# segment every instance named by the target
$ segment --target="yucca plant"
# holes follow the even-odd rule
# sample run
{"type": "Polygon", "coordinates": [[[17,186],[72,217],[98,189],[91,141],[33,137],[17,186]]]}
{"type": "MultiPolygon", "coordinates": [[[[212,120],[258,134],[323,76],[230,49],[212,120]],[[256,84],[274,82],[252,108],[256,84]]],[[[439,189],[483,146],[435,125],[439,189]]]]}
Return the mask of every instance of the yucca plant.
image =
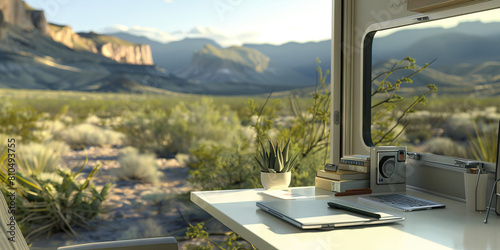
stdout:
{"type": "Polygon", "coordinates": [[[255,158],[262,172],[277,173],[283,173],[290,172],[292,168],[296,165],[298,156],[300,152],[296,154],[293,158],[289,156],[290,154],[290,138],[285,144],[278,142],[274,143],[268,138],[268,147],[266,148],[261,140],[260,143],[260,150],[258,155],[259,157],[256,156],[255,158]]]}
{"type": "Polygon", "coordinates": [[[23,198],[23,211],[20,211],[21,219],[20,224],[28,225],[28,229],[22,232],[27,239],[35,238],[43,234],[49,236],[53,233],[60,232],[65,232],[74,235],[76,238],[78,235],[74,229],[75,226],[88,227],[90,220],[102,212],[101,205],[106,198],[111,187],[111,183],[105,184],[99,192],[93,184],[91,180],[95,174],[99,171],[100,165],[94,166],[86,178],[82,181],[76,180],[86,165],[86,161],[76,172],[58,169],[55,173],[43,173],[33,177],[37,186],[41,187],[41,191],[30,188],[30,194],[23,198]]]}
{"type": "Polygon", "coordinates": [[[469,144],[471,157],[477,160],[481,161],[492,162],[496,162],[497,148],[496,149],[498,135],[496,131],[497,131],[493,123],[487,124],[490,129],[486,130],[487,129],[481,130],[475,121],[473,124],[475,136],[469,133],[468,135],[469,139],[469,144]]]}
{"type": "Polygon", "coordinates": [[[98,172],[100,165],[94,166],[91,171],[85,179],[81,181],[77,179],[86,165],[86,160],[75,173],[67,170],[52,168],[52,172],[45,172],[31,171],[36,168],[25,164],[36,161],[27,161],[19,162],[18,168],[15,174],[16,179],[14,185],[9,179],[6,152],[0,158],[0,186],[2,193],[6,194],[9,188],[15,188],[16,192],[18,196],[16,206],[16,217],[26,239],[30,240],[45,233],[49,237],[51,233],[60,232],[66,232],[77,236],[74,226],[89,226],[89,221],[102,211],[101,206],[102,202],[106,199],[111,184],[106,184],[99,192],[92,183],[91,179],[98,172]]]}

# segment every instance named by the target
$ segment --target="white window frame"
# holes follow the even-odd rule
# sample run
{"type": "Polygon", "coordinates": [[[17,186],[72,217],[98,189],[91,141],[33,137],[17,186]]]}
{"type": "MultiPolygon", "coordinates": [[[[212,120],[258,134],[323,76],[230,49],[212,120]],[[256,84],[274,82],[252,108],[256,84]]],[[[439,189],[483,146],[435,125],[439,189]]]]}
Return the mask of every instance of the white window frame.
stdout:
{"type": "MultiPolygon", "coordinates": [[[[370,110],[366,108],[366,102],[370,103],[364,92],[367,67],[371,67],[371,60],[367,64],[364,46],[366,37],[377,31],[473,13],[483,11],[500,8],[500,0],[474,1],[423,12],[408,11],[406,7],[407,1],[421,1],[419,0],[334,0],[332,6],[332,66],[331,70],[332,74],[331,95],[332,99],[331,110],[331,133],[330,144],[331,162],[337,164],[342,156],[348,154],[369,154],[370,145],[366,141],[367,134],[371,137],[371,131],[362,123],[371,118],[370,110]]],[[[429,154],[418,153],[418,159],[410,160],[410,164],[423,165],[455,172],[463,172],[464,168],[457,167],[456,160],[464,160],[458,158],[429,154]]],[[[485,162],[486,170],[495,171],[495,164],[485,162]]]]}

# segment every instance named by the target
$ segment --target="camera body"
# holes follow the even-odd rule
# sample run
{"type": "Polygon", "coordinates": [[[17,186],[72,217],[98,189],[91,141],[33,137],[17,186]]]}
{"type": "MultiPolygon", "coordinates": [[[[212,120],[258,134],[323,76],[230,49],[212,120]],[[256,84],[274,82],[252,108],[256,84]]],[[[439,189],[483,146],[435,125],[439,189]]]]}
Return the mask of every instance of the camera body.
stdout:
{"type": "Polygon", "coordinates": [[[406,188],[406,147],[394,146],[384,146],[380,147],[372,147],[370,150],[371,163],[370,176],[370,187],[374,193],[389,192],[404,192],[406,188]]]}

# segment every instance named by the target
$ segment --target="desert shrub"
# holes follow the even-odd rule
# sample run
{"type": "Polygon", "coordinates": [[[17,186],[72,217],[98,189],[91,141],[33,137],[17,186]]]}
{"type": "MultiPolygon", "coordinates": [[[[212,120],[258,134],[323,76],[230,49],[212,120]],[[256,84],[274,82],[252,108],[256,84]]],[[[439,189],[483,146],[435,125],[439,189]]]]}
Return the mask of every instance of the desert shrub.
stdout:
{"type": "Polygon", "coordinates": [[[299,158],[299,162],[298,162],[296,167],[292,172],[292,180],[290,185],[299,187],[302,186],[315,186],[315,181],[316,171],[319,170],[324,169],[324,165],[329,161],[329,146],[313,153],[308,154],[304,157],[299,158]]]}
{"type": "Polygon", "coordinates": [[[11,137],[5,134],[1,134],[0,132],[0,152],[6,152],[7,150],[8,143],[8,139],[12,138],[11,137]]]}
{"type": "Polygon", "coordinates": [[[117,126],[117,129],[127,135],[128,144],[138,148],[142,151],[147,151],[152,152],[161,157],[165,156],[169,156],[176,153],[189,153],[190,149],[195,148],[202,144],[211,143],[227,145],[237,134],[242,128],[240,121],[235,112],[231,111],[228,105],[216,105],[212,99],[203,97],[200,101],[189,103],[180,102],[170,110],[170,115],[164,110],[159,109],[155,110],[143,110],[139,112],[130,113],[124,120],[122,124],[117,126]]]}
{"type": "Polygon", "coordinates": [[[62,142],[56,141],[50,141],[52,142],[38,143],[32,142],[25,144],[20,144],[18,147],[18,162],[22,167],[24,173],[30,176],[36,175],[47,172],[50,173],[55,172],[59,168],[63,168],[60,161],[60,156],[65,153],[69,152],[69,146],[62,142]]]}
{"type": "Polygon", "coordinates": [[[165,233],[163,229],[159,224],[159,223],[149,218],[148,220],[142,221],[137,225],[134,225],[130,227],[130,228],[123,232],[119,238],[119,240],[127,240],[132,239],[149,238],[160,237],[165,236],[165,233]]]}
{"type": "Polygon", "coordinates": [[[160,171],[159,173],[158,168],[156,163],[156,159],[155,155],[151,154],[140,154],[138,150],[132,147],[126,147],[120,151],[118,159],[120,166],[119,168],[115,170],[114,175],[120,180],[138,180],[142,182],[156,184],[159,180],[160,171]]]}
{"type": "Polygon", "coordinates": [[[59,132],[55,137],[66,142],[71,148],[76,149],[81,149],[90,146],[117,145],[121,144],[123,139],[124,139],[124,135],[111,129],[99,127],[92,124],[85,123],[72,126],[65,130],[59,132]]]}
{"type": "Polygon", "coordinates": [[[136,112],[132,112],[123,118],[122,122],[115,125],[116,129],[126,135],[127,143],[128,145],[132,145],[142,151],[152,152],[159,156],[167,156],[167,146],[170,141],[169,127],[166,125],[168,117],[166,111],[160,109],[150,110],[147,109],[136,112]]]}
{"type": "Polygon", "coordinates": [[[3,106],[4,108],[0,109],[0,133],[7,134],[13,136],[15,135],[18,141],[23,141],[27,142],[32,141],[41,141],[34,132],[39,130],[40,128],[39,120],[42,119],[42,114],[36,111],[33,107],[29,106],[30,107],[15,108],[12,106],[7,104],[3,106]]]}
{"type": "Polygon", "coordinates": [[[474,121],[470,114],[466,113],[456,113],[449,117],[444,125],[444,135],[454,140],[466,140],[468,134],[474,133],[474,127],[473,123],[474,121]]]}
{"type": "Polygon", "coordinates": [[[192,183],[196,188],[200,188],[204,190],[218,190],[225,189],[252,188],[260,186],[260,169],[256,164],[254,157],[254,150],[250,147],[248,143],[243,143],[239,144],[234,144],[230,147],[214,144],[204,144],[190,151],[195,159],[195,162],[189,164],[190,169],[188,181],[192,183]]]}
{"type": "Polygon", "coordinates": [[[67,127],[63,121],[59,120],[55,120],[48,119],[40,121],[38,123],[39,130],[33,131],[34,136],[40,140],[38,141],[48,141],[53,139],[55,134],[56,134],[61,131],[67,127]]]}
{"type": "Polygon", "coordinates": [[[292,172],[292,186],[313,185],[316,171],[322,168],[328,159],[329,120],[330,94],[325,82],[329,72],[324,73],[318,65],[317,71],[319,76],[320,86],[311,95],[310,107],[304,112],[300,112],[300,103],[295,96],[288,97],[294,116],[281,116],[276,113],[282,100],[276,99],[271,102],[271,94],[263,104],[257,105],[253,99],[249,99],[248,104],[249,108],[248,117],[242,120],[248,121],[252,126],[253,132],[242,126],[234,132],[237,136],[233,136],[233,141],[224,139],[226,143],[212,144],[202,144],[190,151],[196,160],[190,164],[190,174],[189,181],[193,183],[195,187],[209,190],[218,189],[251,188],[260,187],[260,170],[254,157],[256,153],[256,142],[270,137],[274,140],[290,140],[292,144],[292,156],[301,151],[298,165],[292,172]],[[228,147],[227,142],[233,142],[228,147]]]}
{"type": "Polygon", "coordinates": [[[181,102],[173,108],[170,116],[167,122],[169,128],[170,140],[166,148],[171,152],[177,152],[188,153],[191,148],[196,147],[203,144],[212,143],[223,145],[229,145],[234,138],[236,138],[241,128],[241,123],[235,112],[231,111],[227,105],[218,105],[214,104],[213,100],[208,98],[202,98],[201,101],[187,104],[181,102]]]}
{"type": "Polygon", "coordinates": [[[220,249],[240,249],[245,250],[256,249],[253,245],[245,241],[236,233],[232,232],[225,237],[223,241],[221,240],[214,240],[208,237],[210,236],[205,227],[204,222],[202,222],[195,225],[190,224],[186,231],[186,236],[191,239],[199,239],[204,245],[187,244],[186,248],[192,250],[207,250],[215,248],[220,249]]]}
{"type": "Polygon", "coordinates": [[[433,138],[425,142],[421,147],[421,152],[431,153],[441,155],[451,156],[463,158],[467,158],[468,154],[464,146],[458,142],[452,140],[452,139],[445,137],[436,137],[438,138],[433,138]]]}
{"type": "Polygon", "coordinates": [[[174,194],[166,190],[162,189],[155,188],[155,189],[145,191],[140,194],[142,200],[152,203],[157,209],[158,214],[160,214],[161,213],[164,206],[168,205],[171,199],[174,198],[174,194]]]}
{"type": "Polygon", "coordinates": [[[474,159],[480,161],[493,162],[497,162],[497,160],[498,130],[497,124],[492,122],[483,125],[479,125],[474,122],[474,127],[475,137],[471,134],[468,135],[469,139],[468,141],[469,151],[469,158],[474,159]]]}
{"type": "MultiPolygon", "coordinates": [[[[98,171],[100,166],[94,166],[86,179],[82,182],[76,180],[86,165],[82,165],[77,172],[72,172],[68,170],[57,169],[52,172],[35,172],[26,169],[36,169],[32,166],[26,165],[26,162],[20,162],[17,177],[16,186],[17,190],[16,217],[27,240],[37,237],[43,234],[50,235],[57,232],[65,232],[77,236],[73,228],[77,226],[85,227],[89,225],[89,221],[97,215],[101,210],[100,206],[105,199],[111,184],[106,184],[99,192],[91,182],[93,177],[98,171]]],[[[5,181],[6,169],[6,157],[1,157],[3,171],[1,171],[2,178],[2,191],[5,196],[9,191],[5,188],[10,184],[5,181]]],[[[46,169],[55,169],[55,167],[49,167],[46,169]]]]}

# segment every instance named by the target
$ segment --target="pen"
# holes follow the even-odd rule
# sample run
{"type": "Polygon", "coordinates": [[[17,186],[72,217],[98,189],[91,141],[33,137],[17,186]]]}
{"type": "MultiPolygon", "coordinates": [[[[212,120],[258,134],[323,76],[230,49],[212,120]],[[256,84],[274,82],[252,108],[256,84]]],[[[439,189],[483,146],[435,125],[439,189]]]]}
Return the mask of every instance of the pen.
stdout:
{"type": "Polygon", "coordinates": [[[381,215],[377,213],[358,207],[351,206],[337,202],[338,201],[332,201],[328,202],[328,205],[333,208],[341,209],[359,214],[379,219],[381,218],[381,215]]]}

